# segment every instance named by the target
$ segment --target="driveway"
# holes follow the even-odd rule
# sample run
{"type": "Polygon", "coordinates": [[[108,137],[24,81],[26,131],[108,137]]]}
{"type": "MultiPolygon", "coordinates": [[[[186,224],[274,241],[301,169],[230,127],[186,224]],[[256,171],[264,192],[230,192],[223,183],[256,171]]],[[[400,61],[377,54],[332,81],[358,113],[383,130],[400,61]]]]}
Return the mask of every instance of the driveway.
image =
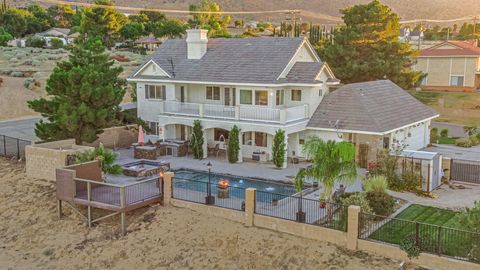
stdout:
{"type": "Polygon", "coordinates": [[[439,133],[442,129],[446,129],[445,128],[449,130],[449,136],[452,137],[468,137],[468,135],[464,130],[464,126],[462,125],[454,124],[443,122],[432,122],[432,127],[434,127],[438,128],[439,133]]]}
{"type": "Polygon", "coordinates": [[[43,117],[36,117],[22,118],[3,121],[0,121],[0,135],[3,135],[15,138],[31,141],[37,141],[38,139],[34,132],[35,124],[43,117]]]}
{"type": "Polygon", "coordinates": [[[459,159],[476,161],[480,161],[480,145],[475,146],[470,148],[465,148],[452,145],[443,145],[435,144],[431,147],[427,147],[421,150],[431,152],[437,152],[441,154],[445,157],[448,157],[454,159],[459,159]]]}

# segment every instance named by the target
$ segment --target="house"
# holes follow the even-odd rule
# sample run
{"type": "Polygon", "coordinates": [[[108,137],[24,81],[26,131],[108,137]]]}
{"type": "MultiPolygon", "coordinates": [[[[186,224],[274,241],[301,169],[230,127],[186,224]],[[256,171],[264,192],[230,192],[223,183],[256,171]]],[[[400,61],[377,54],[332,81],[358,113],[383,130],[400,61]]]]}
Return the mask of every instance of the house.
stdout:
{"type": "Polygon", "coordinates": [[[187,39],[174,39],[164,42],[150,58],[127,79],[137,85],[138,116],[149,123],[155,138],[185,140],[194,139],[191,134],[194,120],[200,120],[204,131],[204,156],[208,155],[208,149],[215,147],[222,148],[229,139],[229,130],[236,124],[241,130],[239,137],[241,150],[239,159],[253,159],[261,153],[264,159],[271,160],[273,136],[279,128],[285,131],[288,157],[303,158],[302,145],[308,136],[316,135],[324,139],[355,141],[359,148],[368,145],[372,147],[360,153],[364,155],[375,152],[373,147],[388,147],[396,140],[408,140],[411,149],[416,150],[428,145],[430,120],[438,115],[389,81],[382,81],[348,85],[330,93],[330,87],[340,84],[327,64],[322,62],[306,38],[293,37],[255,38],[230,39],[226,38],[208,39],[206,30],[187,30],[187,39]]]}
{"type": "Polygon", "coordinates": [[[75,38],[78,37],[79,33],[74,33],[70,34],[71,30],[67,28],[55,28],[55,27],[50,29],[43,32],[37,33],[36,32],[35,36],[45,39],[47,46],[51,46],[50,42],[53,38],[57,38],[61,40],[65,46],[66,45],[72,43],[75,38]]]}
{"type": "Polygon", "coordinates": [[[446,41],[441,43],[420,51],[420,55],[414,68],[427,74],[426,78],[422,81],[421,88],[423,90],[461,91],[472,92],[480,87],[480,49],[475,42],[465,41],[446,41]]]}
{"type": "Polygon", "coordinates": [[[138,39],[133,43],[138,47],[144,48],[148,51],[154,51],[162,42],[162,40],[156,38],[152,35],[148,36],[145,36],[138,39]]]}
{"type": "Polygon", "coordinates": [[[409,27],[403,27],[398,31],[400,32],[399,36],[399,40],[402,42],[406,42],[410,41],[410,32],[411,32],[409,27]]]}

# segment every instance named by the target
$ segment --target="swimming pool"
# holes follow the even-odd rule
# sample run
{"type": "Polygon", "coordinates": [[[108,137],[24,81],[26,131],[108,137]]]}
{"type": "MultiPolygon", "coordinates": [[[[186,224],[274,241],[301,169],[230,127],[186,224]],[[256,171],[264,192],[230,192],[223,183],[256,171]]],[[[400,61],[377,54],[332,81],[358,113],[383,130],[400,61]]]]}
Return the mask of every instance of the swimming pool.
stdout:
{"type": "MultiPolygon", "coordinates": [[[[215,173],[211,173],[211,184],[212,194],[216,195],[218,192],[218,188],[217,183],[223,179],[228,180],[229,184],[230,195],[243,200],[245,194],[244,189],[249,188],[254,188],[261,193],[271,193],[280,199],[284,197],[290,196],[296,193],[294,186],[280,183],[276,183],[259,179],[249,178],[238,176],[227,175],[215,173]]],[[[174,170],[175,175],[174,178],[174,189],[177,188],[186,189],[195,191],[204,192],[208,182],[208,172],[185,169],[174,170]]],[[[263,200],[262,196],[257,195],[257,199],[263,200]]]]}

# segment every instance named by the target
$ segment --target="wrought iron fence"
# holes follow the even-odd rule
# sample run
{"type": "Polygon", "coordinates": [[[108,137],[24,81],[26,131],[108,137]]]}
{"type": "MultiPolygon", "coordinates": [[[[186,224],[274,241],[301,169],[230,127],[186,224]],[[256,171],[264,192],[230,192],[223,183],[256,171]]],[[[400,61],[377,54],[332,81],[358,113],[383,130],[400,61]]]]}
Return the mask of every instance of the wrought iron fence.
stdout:
{"type": "Polygon", "coordinates": [[[291,196],[267,192],[261,191],[257,191],[256,194],[255,213],[262,215],[310,224],[311,225],[319,226],[337,230],[346,231],[347,225],[347,207],[342,205],[323,201],[310,199],[301,197],[298,195],[291,196]]]}
{"type": "Polygon", "coordinates": [[[210,183],[206,182],[174,177],[172,183],[173,186],[172,191],[172,197],[176,199],[205,204],[225,208],[244,211],[245,207],[244,203],[245,193],[245,189],[231,186],[223,186],[215,181],[210,183]]]}
{"type": "Polygon", "coordinates": [[[26,146],[31,144],[31,141],[11,137],[4,135],[0,135],[0,156],[9,157],[15,157],[18,159],[25,159],[25,148],[26,146]]]}
{"type": "Polygon", "coordinates": [[[366,213],[360,213],[359,232],[359,239],[378,241],[396,245],[400,245],[409,241],[419,247],[420,251],[472,262],[480,263],[480,233],[451,228],[435,225],[400,219],[384,217],[366,213]]]}

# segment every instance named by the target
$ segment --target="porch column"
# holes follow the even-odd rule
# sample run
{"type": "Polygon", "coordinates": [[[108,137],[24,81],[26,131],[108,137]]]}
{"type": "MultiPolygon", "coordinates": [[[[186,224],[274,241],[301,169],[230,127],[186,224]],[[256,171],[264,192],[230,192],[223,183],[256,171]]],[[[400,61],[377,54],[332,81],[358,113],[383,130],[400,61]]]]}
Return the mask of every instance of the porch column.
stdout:
{"type": "Polygon", "coordinates": [[[243,155],[242,150],[243,152],[242,145],[243,145],[242,138],[243,140],[242,135],[244,133],[240,132],[239,133],[239,148],[238,159],[237,163],[242,163],[243,161],[243,155]]]}
{"type": "Polygon", "coordinates": [[[285,156],[282,168],[287,168],[288,162],[288,134],[285,133],[285,141],[284,139],[285,147],[285,156]]]}
{"type": "Polygon", "coordinates": [[[207,138],[208,138],[207,134],[207,130],[205,128],[203,131],[203,157],[204,159],[208,157],[208,142],[207,138]]]}
{"type": "Polygon", "coordinates": [[[164,125],[159,125],[158,128],[158,135],[159,139],[163,141],[165,140],[165,136],[166,130],[165,131],[166,126],[164,125]]]}

